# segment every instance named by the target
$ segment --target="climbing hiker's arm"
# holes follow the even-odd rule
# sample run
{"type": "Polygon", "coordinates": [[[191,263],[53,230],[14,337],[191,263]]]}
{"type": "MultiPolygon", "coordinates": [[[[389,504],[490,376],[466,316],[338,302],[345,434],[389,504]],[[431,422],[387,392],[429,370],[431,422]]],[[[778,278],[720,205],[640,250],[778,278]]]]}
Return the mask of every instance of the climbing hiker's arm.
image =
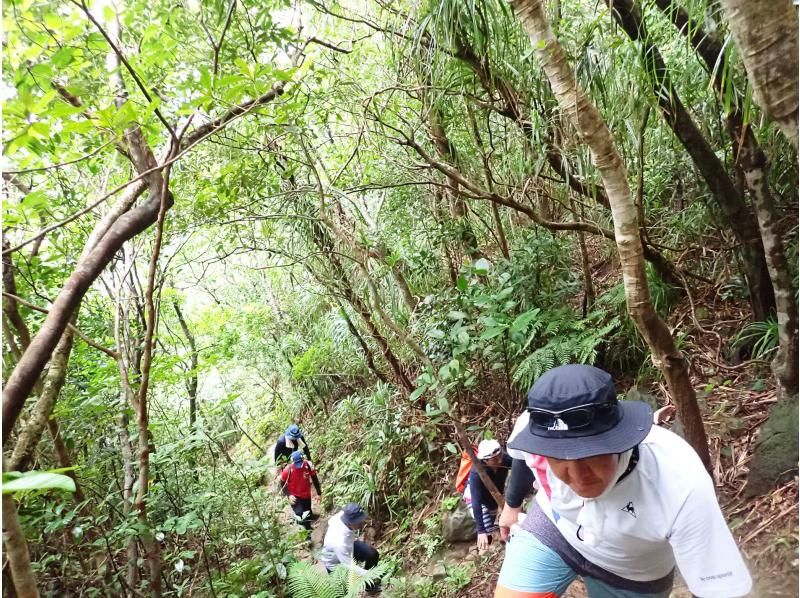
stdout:
{"type": "Polygon", "coordinates": [[[501,513],[499,521],[500,534],[503,541],[508,541],[510,534],[510,528],[518,522],[519,516],[522,511],[522,503],[527,495],[533,487],[534,477],[533,473],[524,461],[519,459],[512,459],[510,478],[508,482],[505,494],[505,504],[501,513]]]}
{"type": "Polygon", "coordinates": [[[532,471],[523,460],[513,459],[512,461],[510,477],[505,494],[506,505],[513,508],[520,509],[525,498],[532,491],[534,480],[534,476],[532,471]]]}
{"type": "Polygon", "coordinates": [[[476,526],[476,530],[478,534],[487,534],[483,521],[483,514],[482,507],[484,503],[484,498],[483,493],[484,489],[483,484],[476,471],[473,470],[470,474],[468,481],[471,499],[471,507],[476,526]]]}
{"type": "Polygon", "coordinates": [[[739,598],[748,595],[752,587],[752,580],[718,504],[712,481],[708,476],[704,476],[689,493],[674,520],[669,538],[678,568],[692,594],[701,598],[716,596],[739,598]]]}

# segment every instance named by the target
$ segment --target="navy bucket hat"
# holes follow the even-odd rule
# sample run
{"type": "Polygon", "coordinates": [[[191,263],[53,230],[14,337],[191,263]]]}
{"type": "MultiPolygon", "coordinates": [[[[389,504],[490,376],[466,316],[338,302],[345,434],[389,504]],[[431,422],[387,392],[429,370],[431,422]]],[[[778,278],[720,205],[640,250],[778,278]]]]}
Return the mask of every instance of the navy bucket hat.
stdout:
{"type": "Polygon", "coordinates": [[[301,436],[301,430],[297,424],[291,424],[287,429],[285,433],[286,437],[292,440],[298,440],[301,436]]]}
{"type": "Polygon", "coordinates": [[[355,503],[347,503],[342,510],[342,521],[349,526],[356,526],[363,522],[367,519],[367,514],[359,504],[355,503]]]}
{"type": "Polygon", "coordinates": [[[634,447],[644,440],[652,425],[652,410],[648,404],[638,401],[617,401],[615,385],[609,373],[592,366],[573,364],[553,368],[540,377],[533,385],[528,394],[528,410],[523,416],[525,423],[507,445],[511,448],[538,455],[565,460],[573,460],[606,454],[621,453],[634,447]]]}

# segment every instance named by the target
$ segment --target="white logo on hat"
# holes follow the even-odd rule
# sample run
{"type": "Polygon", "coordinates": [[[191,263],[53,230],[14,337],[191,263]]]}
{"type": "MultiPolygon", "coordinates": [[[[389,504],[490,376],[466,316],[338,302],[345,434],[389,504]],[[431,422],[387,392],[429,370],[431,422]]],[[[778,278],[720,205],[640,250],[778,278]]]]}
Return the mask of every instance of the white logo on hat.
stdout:
{"type": "Polygon", "coordinates": [[[546,429],[551,430],[568,430],[569,428],[567,424],[563,420],[559,418],[555,418],[555,422],[551,426],[546,429]]]}

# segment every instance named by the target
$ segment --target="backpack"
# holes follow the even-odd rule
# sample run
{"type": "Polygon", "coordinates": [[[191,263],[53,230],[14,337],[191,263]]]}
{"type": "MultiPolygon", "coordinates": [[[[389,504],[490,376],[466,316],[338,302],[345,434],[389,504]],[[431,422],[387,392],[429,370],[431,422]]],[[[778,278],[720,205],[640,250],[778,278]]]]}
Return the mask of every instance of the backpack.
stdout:
{"type": "MultiPolygon", "coordinates": [[[[463,493],[466,487],[472,466],[472,461],[467,452],[462,452],[458,472],[456,478],[456,488],[459,493],[463,493]]],[[[477,447],[474,445],[472,446],[473,452],[477,451],[477,447]]]]}

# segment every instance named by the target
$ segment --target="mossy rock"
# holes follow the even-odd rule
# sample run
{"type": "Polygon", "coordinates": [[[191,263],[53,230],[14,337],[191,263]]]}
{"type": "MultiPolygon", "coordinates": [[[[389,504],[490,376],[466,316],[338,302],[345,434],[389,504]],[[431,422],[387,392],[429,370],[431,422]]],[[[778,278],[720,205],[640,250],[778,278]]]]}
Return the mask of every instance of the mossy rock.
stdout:
{"type": "Polygon", "coordinates": [[[798,397],[796,396],[781,400],[772,407],[768,418],[761,428],[759,441],[755,449],[745,490],[746,496],[754,496],[767,493],[777,485],[791,479],[797,474],[799,453],[798,446],[798,397]]]}

